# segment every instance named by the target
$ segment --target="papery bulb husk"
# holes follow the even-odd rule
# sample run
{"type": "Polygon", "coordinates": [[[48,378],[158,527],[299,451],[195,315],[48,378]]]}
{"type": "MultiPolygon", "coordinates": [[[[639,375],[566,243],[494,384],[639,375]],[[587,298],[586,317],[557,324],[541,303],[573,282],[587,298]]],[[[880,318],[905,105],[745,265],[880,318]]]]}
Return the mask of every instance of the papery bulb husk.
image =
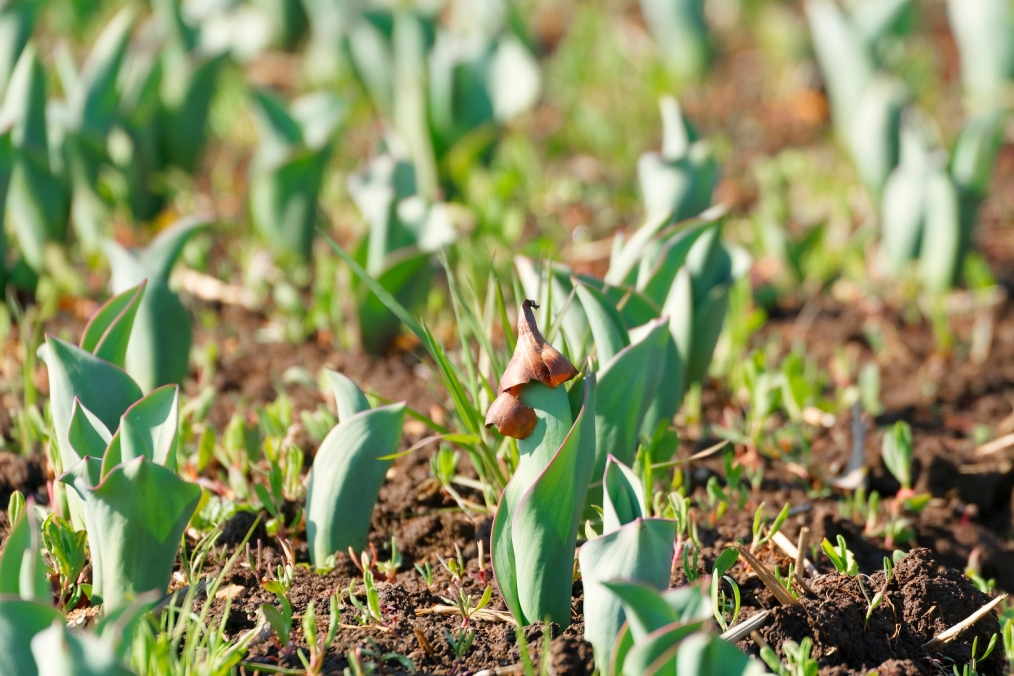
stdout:
{"type": "Polygon", "coordinates": [[[494,425],[496,426],[501,435],[519,439],[525,439],[531,435],[536,425],[537,419],[534,409],[523,404],[519,398],[508,392],[502,392],[490,407],[485,420],[485,425],[487,429],[494,425]]]}
{"type": "Polygon", "coordinates": [[[510,391],[517,396],[520,386],[532,381],[538,381],[549,387],[556,387],[577,375],[578,371],[566,357],[546,341],[539,330],[532,309],[538,307],[534,301],[525,299],[522,304],[522,313],[518,325],[518,340],[514,354],[499,382],[499,389],[501,393],[510,391]]]}

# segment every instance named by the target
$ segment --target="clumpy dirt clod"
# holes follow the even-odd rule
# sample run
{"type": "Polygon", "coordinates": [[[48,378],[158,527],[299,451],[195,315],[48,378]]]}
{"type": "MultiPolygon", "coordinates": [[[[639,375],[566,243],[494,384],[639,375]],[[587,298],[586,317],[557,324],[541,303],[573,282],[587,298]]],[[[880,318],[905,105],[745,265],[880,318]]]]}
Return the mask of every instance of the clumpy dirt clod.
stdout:
{"type": "MultiPolygon", "coordinates": [[[[961,621],[990,601],[989,597],[976,589],[970,580],[959,571],[940,567],[929,549],[917,548],[908,553],[895,567],[883,601],[866,623],[867,602],[857,578],[837,573],[820,576],[809,582],[816,596],[800,598],[802,607],[781,607],[773,609],[773,621],[759,633],[783,658],[782,644],[788,640],[799,642],[808,635],[813,641],[812,656],[819,662],[821,676],[863,674],[876,670],[882,676],[889,674],[908,675],[949,672],[952,664],[960,668],[970,660],[973,641],[978,637],[979,655],[983,653],[991,637],[1001,630],[995,614],[987,615],[953,642],[929,655],[922,646],[938,634],[961,621]]],[[[994,650],[987,660],[978,662],[978,672],[984,676],[1001,674],[1003,665],[1000,651],[994,650]]],[[[867,593],[871,598],[884,586],[884,572],[878,572],[863,579],[867,593]]]]}

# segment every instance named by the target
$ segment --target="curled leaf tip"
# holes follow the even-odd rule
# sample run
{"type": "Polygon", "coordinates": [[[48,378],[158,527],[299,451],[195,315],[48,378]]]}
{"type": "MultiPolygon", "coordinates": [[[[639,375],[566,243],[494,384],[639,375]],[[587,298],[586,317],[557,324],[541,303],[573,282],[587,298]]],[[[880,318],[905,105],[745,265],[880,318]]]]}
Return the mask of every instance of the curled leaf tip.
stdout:
{"type": "Polygon", "coordinates": [[[533,310],[539,307],[534,301],[525,299],[522,304],[522,313],[518,323],[518,340],[514,354],[499,383],[499,392],[505,392],[514,390],[519,386],[535,380],[549,387],[556,387],[577,375],[578,371],[566,357],[545,340],[538,328],[533,310]]]}
{"type": "Polygon", "coordinates": [[[493,403],[488,410],[485,423],[487,429],[495,425],[502,435],[520,439],[525,439],[532,434],[537,420],[534,409],[524,405],[519,398],[508,392],[502,392],[493,403]]]}
{"type": "Polygon", "coordinates": [[[533,310],[539,308],[535,301],[527,299],[521,305],[522,312],[518,325],[518,341],[514,354],[499,383],[498,396],[489,409],[485,424],[488,429],[495,424],[502,435],[520,439],[530,436],[536,424],[536,416],[533,409],[524,405],[519,398],[523,386],[533,381],[537,381],[549,387],[554,388],[576,376],[578,371],[566,357],[547,342],[538,329],[533,310]]]}

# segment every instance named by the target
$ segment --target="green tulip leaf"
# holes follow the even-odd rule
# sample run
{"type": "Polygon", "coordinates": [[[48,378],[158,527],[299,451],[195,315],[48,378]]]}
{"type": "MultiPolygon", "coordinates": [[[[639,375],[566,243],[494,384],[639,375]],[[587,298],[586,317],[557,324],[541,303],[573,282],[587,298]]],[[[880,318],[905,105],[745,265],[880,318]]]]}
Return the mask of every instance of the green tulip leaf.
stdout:
{"type": "MultiPolygon", "coordinates": [[[[572,427],[571,409],[567,391],[562,387],[550,388],[537,382],[532,382],[522,387],[521,402],[535,411],[536,425],[530,436],[518,441],[520,459],[514,474],[501,496],[492,526],[490,558],[498,588],[509,610],[519,622],[526,622],[519,593],[516,551],[514,544],[515,537],[534,537],[531,533],[514,535],[514,516],[519,503],[550,462],[566,439],[572,427]]],[[[538,621],[542,616],[537,616],[533,621],[538,621]]]]}
{"type": "Polygon", "coordinates": [[[926,189],[925,231],[923,236],[920,261],[924,283],[931,292],[944,293],[956,283],[963,263],[965,250],[961,208],[958,192],[949,175],[942,171],[936,171],[927,176],[926,189]]]}
{"type": "Polygon", "coordinates": [[[37,676],[39,672],[31,647],[32,638],[52,626],[54,622],[66,623],[66,618],[55,608],[33,601],[27,601],[15,596],[0,595],[0,676],[37,676]]]}
{"type": "Polygon", "coordinates": [[[987,110],[1006,106],[1006,98],[1014,73],[1014,44],[1010,37],[1014,32],[1014,13],[1006,0],[949,0],[948,5],[949,20],[960,54],[961,79],[967,101],[974,110],[987,110]]]}
{"type": "Polygon", "coordinates": [[[643,328],[627,347],[617,353],[611,361],[603,366],[600,374],[596,413],[596,461],[593,476],[602,476],[608,456],[612,455],[625,464],[632,464],[642,422],[658,390],[662,378],[669,322],[654,320],[643,328]],[[628,386],[632,381],[640,384],[635,389],[628,386]]]}
{"type": "Polygon", "coordinates": [[[179,407],[179,386],[167,385],[154,390],[129,408],[122,417],[117,434],[120,438],[122,463],[139,457],[143,457],[172,471],[176,470],[176,454],[178,439],[179,407]]]}
{"type": "Polygon", "coordinates": [[[636,519],[650,516],[645,503],[643,484],[633,471],[610,455],[607,459],[603,482],[604,493],[603,514],[603,535],[611,533],[636,519]]]}
{"type": "Polygon", "coordinates": [[[593,646],[598,664],[608,664],[615,646],[614,641],[625,617],[620,599],[604,584],[608,581],[618,579],[645,584],[655,589],[668,587],[674,544],[676,523],[670,520],[638,518],[616,530],[587,542],[578,551],[584,589],[585,637],[593,646]]]}
{"type": "MultiPolygon", "coordinates": [[[[679,645],[675,657],[677,676],[762,676],[768,672],[760,661],[751,659],[734,645],[711,633],[701,632],[685,638],[679,645]]],[[[644,674],[660,673],[657,668],[651,667],[644,674]]]]}
{"type": "Polygon", "coordinates": [[[571,590],[567,581],[572,579],[574,550],[586,493],[592,474],[595,440],[594,417],[596,390],[595,373],[587,373],[584,380],[584,405],[574,420],[573,426],[556,453],[518,502],[512,516],[512,531],[517,591],[522,620],[525,624],[548,618],[564,627],[569,626],[571,590]]]}
{"type": "Polygon", "coordinates": [[[112,646],[95,634],[88,632],[69,632],[65,622],[56,621],[47,629],[36,634],[30,641],[31,650],[41,674],[60,674],[68,676],[129,676],[134,673],[123,666],[112,646]]]}
{"type": "Polygon", "coordinates": [[[875,71],[874,60],[860,33],[833,0],[808,0],[805,7],[816,58],[825,79],[832,112],[832,118],[841,139],[848,139],[852,121],[861,98],[875,71]]]}
{"type": "Polygon", "coordinates": [[[349,418],[356,414],[370,409],[370,405],[363,393],[355,383],[343,374],[325,368],[324,375],[331,388],[335,398],[339,422],[349,418]]]}
{"type": "Polygon", "coordinates": [[[38,0],[24,0],[20,2],[6,3],[0,10],[0,101],[4,100],[4,95],[11,76],[18,59],[31,37],[38,13],[43,3],[38,0]]]}
{"type": "MultiPolygon", "coordinates": [[[[663,670],[667,673],[673,673],[675,665],[676,653],[673,649],[684,639],[692,635],[703,627],[703,621],[688,623],[672,623],[654,631],[641,638],[635,637],[634,643],[625,656],[622,672],[625,676],[643,676],[649,673],[658,673],[663,670]]],[[[695,674],[706,674],[710,672],[689,672],[695,674]]]]}
{"type": "Polygon", "coordinates": [[[75,397],[71,414],[71,419],[68,429],[68,442],[75,457],[74,464],[86,457],[101,459],[110,443],[112,436],[105,424],[94,414],[81,404],[80,400],[75,397]]]}
{"type": "Polygon", "coordinates": [[[4,549],[0,557],[0,595],[16,596],[26,601],[35,601],[46,603],[51,601],[50,587],[45,564],[41,554],[39,526],[36,521],[34,501],[30,498],[6,540],[4,549]]]}
{"type": "Polygon", "coordinates": [[[169,289],[168,278],[186,240],[208,224],[204,219],[191,218],[180,220],[162,232],[144,249],[131,251],[110,240],[105,241],[104,250],[109,261],[112,273],[111,285],[113,292],[119,294],[147,279],[147,287],[138,307],[127,351],[126,368],[146,393],[163,385],[180,383],[187,375],[192,333],[189,315],[176,294],[169,289]]]}
{"type": "Polygon", "coordinates": [[[48,367],[52,414],[57,443],[65,470],[80,460],[70,444],[68,437],[75,400],[95,416],[109,430],[118,429],[120,416],[143,395],[140,388],[126,372],[82,349],[51,336],[47,336],[45,345],[39,350],[40,356],[48,367]]]}
{"type": "Polygon", "coordinates": [[[306,506],[307,538],[310,548],[311,562],[315,565],[322,563],[327,557],[351,547],[358,551],[365,548],[374,506],[392,461],[379,459],[395,453],[400,442],[405,410],[404,404],[393,404],[371,410],[365,410],[343,418],[323,441],[312,466],[308,482],[306,506]]]}
{"type": "Polygon", "coordinates": [[[622,318],[611,301],[600,291],[573,279],[574,288],[583,307],[590,326],[599,363],[605,364],[612,359],[615,354],[630,344],[629,338],[622,318]]]}
{"type": "Polygon", "coordinates": [[[98,483],[94,484],[94,462],[86,460],[60,477],[61,482],[71,485],[83,503],[93,567],[93,603],[103,603],[107,608],[118,608],[128,604],[140,594],[153,590],[164,593],[170,580],[181,536],[201,497],[201,487],[178,478],[171,470],[151,462],[144,456],[115,465],[98,483]],[[82,468],[82,463],[93,467],[82,468]]]}
{"type": "Polygon", "coordinates": [[[130,337],[137,311],[144,293],[147,281],[143,280],[140,284],[111,298],[98,309],[85,326],[80,343],[82,349],[120,368],[124,367],[130,337]]]}

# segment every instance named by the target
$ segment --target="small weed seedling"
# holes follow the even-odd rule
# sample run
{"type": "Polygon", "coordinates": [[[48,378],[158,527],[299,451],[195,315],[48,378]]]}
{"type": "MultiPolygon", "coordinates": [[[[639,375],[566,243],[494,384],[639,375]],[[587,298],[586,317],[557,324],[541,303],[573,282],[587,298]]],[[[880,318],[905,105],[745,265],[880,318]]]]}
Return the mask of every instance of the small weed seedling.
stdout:
{"type": "Polygon", "coordinates": [[[685,543],[682,549],[682,560],[684,573],[688,584],[696,582],[700,577],[698,566],[699,554],[699,548],[690,543],[685,543]],[[693,557],[691,561],[690,557],[691,549],[693,552],[693,557]]]}
{"type": "Polygon", "coordinates": [[[732,577],[726,574],[735,564],[738,558],[738,551],[734,548],[730,547],[723,552],[715,562],[712,572],[711,587],[711,595],[714,617],[724,631],[734,624],[739,615],[741,600],[739,586],[732,577]],[[729,599],[725,596],[725,592],[721,588],[721,583],[723,579],[728,583],[732,590],[733,598],[729,599]],[[725,618],[726,611],[730,611],[731,619],[727,622],[725,618]]]}
{"type": "Polygon", "coordinates": [[[830,560],[832,564],[838,572],[853,576],[858,575],[858,566],[851,551],[848,550],[847,545],[843,536],[838,535],[837,540],[837,547],[833,546],[825,537],[821,544],[821,548],[830,560]]]}
{"type": "Polygon", "coordinates": [[[816,676],[820,670],[816,659],[811,657],[812,641],[811,637],[804,637],[801,642],[787,641],[782,644],[782,649],[786,656],[786,663],[782,663],[775,652],[770,646],[766,645],[761,648],[760,655],[765,664],[778,676],[816,676]]]}
{"type": "Polygon", "coordinates": [[[415,568],[426,584],[428,589],[432,589],[433,583],[433,571],[429,562],[425,562],[421,564],[416,563],[415,568]]]}
{"type": "Polygon", "coordinates": [[[471,629],[466,629],[462,627],[457,629],[456,633],[453,637],[451,633],[445,630],[445,636],[455,656],[455,663],[460,663],[463,658],[470,648],[475,638],[475,631],[471,629]]]}
{"type": "Polygon", "coordinates": [[[381,609],[379,595],[376,588],[373,572],[367,567],[363,572],[363,579],[366,595],[366,601],[364,605],[353,593],[354,580],[350,582],[348,590],[349,601],[359,615],[358,620],[364,626],[372,624],[383,628],[387,626],[381,609]]]}
{"type": "Polygon", "coordinates": [[[885,579],[883,585],[871,599],[863,581],[863,575],[857,575],[856,578],[862,592],[867,602],[868,608],[865,617],[863,630],[865,634],[870,619],[874,611],[882,604],[893,573],[893,565],[890,559],[885,556],[883,566],[883,570],[885,579]]]}
{"type": "Polygon", "coordinates": [[[337,634],[339,614],[337,596],[333,594],[329,598],[330,608],[330,614],[328,632],[323,638],[318,636],[316,626],[315,605],[313,601],[309,603],[302,619],[302,628],[309,650],[308,658],[300,648],[297,654],[307,673],[313,676],[320,674],[326,654],[337,634]]]}
{"type": "Polygon", "coordinates": [[[291,602],[288,597],[291,587],[294,574],[294,568],[288,564],[284,567],[278,566],[276,579],[264,582],[264,588],[275,595],[281,609],[269,604],[262,604],[259,609],[276,634],[280,647],[284,650],[289,648],[291,644],[291,634],[293,614],[291,602]]]}
{"type": "Polygon", "coordinates": [[[86,531],[75,531],[70,522],[60,518],[54,514],[50,514],[41,525],[43,545],[49,553],[60,582],[59,603],[66,610],[75,609],[84,592],[90,592],[90,585],[78,585],[78,579],[87,561],[86,552],[86,531]]]}
{"type": "Polygon", "coordinates": [[[958,665],[953,665],[952,669],[955,676],[978,676],[979,672],[977,670],[978,662],[986,660],[992,652],[997,642],[997,635],[993,634],[987,647],[982,655],[978,655],[978,637],[974,637],[973,641],[970,662],[965,664],[959,671],[958,665]]]}
{"type": "Polygon", "coordinates": [[[1014,671],[1014,618],[1009,617],[1003,622],[1002,632],[1004,655],[1010,669],[1014,671]]]}
{"type": "Polygon", "coordinates": [[[455,585],[447,589],[448,597],[440,597],[443,602],[456,609],[463,619],[462,624],[462,628],[467,628],[472,615],[486,607],[491,600],[493,588],[491,585],[487,585],[481,598],[473,605],[473,595],[466,593],[459,585],[455,585]]]}
{"type": "Polygon", "coordinates": [[[774,535],[778,533],[788,516],[789,512],[789,505],[787,502],[769,526],[763,512],[765,504],[763,501],[758,507],[754,517],[752,529],[753,537],[750,549],[751,553],[756,552],[757,548],[769,542],[774,535]]]}
{"type": "Polygon", "coordinates": [[[793,587],[792,583],[795,572],[795,563],[789,563],[787,574],[783,577],[780,572],[780,568],[776,566],[773,569],[774,576],[780,585],[794,598],[798,598],[798,593],[793,587]]]}
{"type": "Polygon", "coordinates": [[[385,561],[378,561],[376,564],[376,569],[385,580],[393,582],[396,578],[397,572],[402,564],[402,558],[396,540],[392,534],[391,541],[391,554],[389,559],[385,561]]]}

